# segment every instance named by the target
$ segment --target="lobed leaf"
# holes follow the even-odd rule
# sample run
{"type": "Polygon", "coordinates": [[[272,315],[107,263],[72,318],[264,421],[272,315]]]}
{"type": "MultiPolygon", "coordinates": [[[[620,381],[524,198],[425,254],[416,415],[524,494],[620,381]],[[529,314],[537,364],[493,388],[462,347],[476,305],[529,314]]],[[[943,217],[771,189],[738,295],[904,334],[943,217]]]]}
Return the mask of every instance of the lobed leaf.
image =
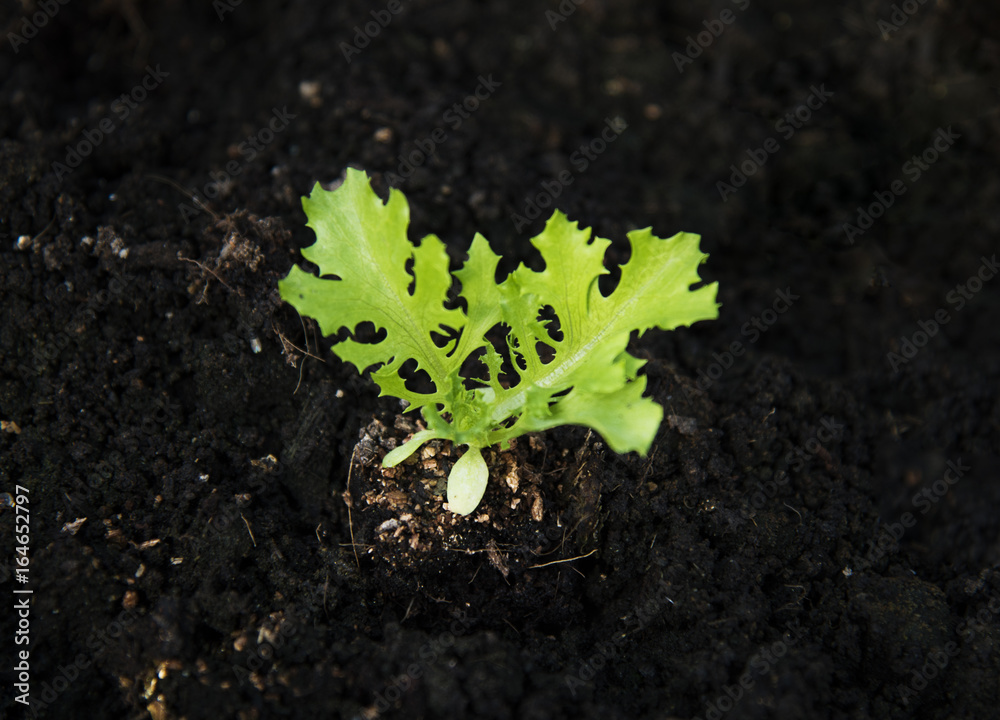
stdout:
{"type": "Polygon", "coordinates": [[[372,366],[382,394],[407,399],[412,409],[421,408],[428,427],[385,457],[384,464],[397,465],[425,441],[443,437],[470,448],[456,464],[449,482],[449,498],[458,513],[472,512],[485,488],[485,466],[479,449],[526,433],[572,423],[597,430],[615,452],[648,452],[662,418],[662,408],[643,394],[646,384],[638,372],[643,362],[626,352],[630,334],[656,327],[666,330],[717,317],[716,282],[691,290],[701,282],[697,269],[708,257],[699,251],[699,235],[681,232],[666,240],[654,236],[649,228],[628,233],[632,254],[613,293],[602,295],[597,280],[608,271],[603,261],[609,244],[556,211],[533,242],[545,263],[544,270],[534,271],[522,264],[499,284],[495,279],[499,258],[477,232],[463,266],[455,272],[467,310],[445,306],[453,280],[443,242],[431,234],[415,245],[406,238],[410,210],[401,192],[391,189],[387,204],[378,199],[362,171],[348,169],[342,186],[330,192],[317,185],[302,203],[318,240],[302,254],[319,268],[319,278],[296,267],[279,284],[280,295],[301,313],[315,318],[326,336],[370,322],[386,336],[367,344],[350,338],[334,344],[334,352],[361,372],[372,366]],[[486,336],[499,323],[507,329],[506,344],[516,382],[508,386],[500,380],[503,357],[486,336]],[[399,369],[411,360],[435,385],[430,393],[408,389],[399,369]],[[467,360],[478,353],[487,379],[463,377],[460,372],[467,360]],[[545,307],[554,310],[561,336],[555,340],[540,314],[545,307]],[[433,333],[455,337],[442,347],[434,341],[433,333]],[[554,355],[543,360],[538,347],[552,348],[554,355]]]}

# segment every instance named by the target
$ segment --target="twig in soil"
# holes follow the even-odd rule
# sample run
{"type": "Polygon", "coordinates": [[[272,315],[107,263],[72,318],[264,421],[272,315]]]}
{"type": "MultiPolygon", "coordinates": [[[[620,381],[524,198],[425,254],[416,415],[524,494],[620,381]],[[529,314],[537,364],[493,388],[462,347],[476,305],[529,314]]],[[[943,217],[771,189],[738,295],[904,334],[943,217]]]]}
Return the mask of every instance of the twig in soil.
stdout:
{"type": "Polygon", "coordinates": [[[556,547],[551,550],[547,552],[538,553],[532,552],[535,556],[542,557],[551,554],[560,550],[565,544],[567,533],[567,528],[563,527],[563,533],[559,543],[556,547]]]}
{"type": "Polygon", "coordinates": [[[535,569],[561,563],[565,563],[588,557],[596,553],[598,549],[595,549],[584,555],[552,561],[538,565],[530,566],[525,569],[535,569]]]}
{"type": "Polygon", "coordinates": [[[580,465],[576,475],[571,482],[571,484],[575,483],[582,472],[584,465],[583,461],[586,456],[590,441],[593,434],[593,430],[588,428],[587,434],[578,450],[577,450],[575,459],[580,465]]]}
{"type": "Polygon", "coordinates": [[[346,487],[346,501],[348,506],[349,522],[349,528],[351,539],[351,545],[356,561],[358,569],[360,570],[360,561],[357,553],[353,530],[352,509],[352,499],[350,493],[350,483],[354,460],[356,454],[357,446],[355,446],[350,459],[349,470],[346,487]]]}
{"type": "MultiPolygon", "coordinates": [[[[290,359],[288,363],[296,368],[296,358],[290,349],[302,353],[305,357],[309,357],[325,363],[324,359],[308,351],[308,337],[304,323],[299,315],[303,327],[304,335],[306,342],[306,349],[304,350],[295,345],[289,340],[276,328],[272,327],[273,332],[277,335],[282,345],[283,351],[290,359]]],[[[302,364],[298,366],[299,372],[299,379],[293,394],[294,395],[300,387],[302,381],[304,360],[302,364]]]]}
{"type": "Polygon", "coordinates": [[[417,597],[412,598],[410,603],[403,618],[400,622],[401,625],[409,617],[414,603],[417,597]]]}
{"type": "Polygon", "coordinates": [[[504,622],[506,622],[515,632],[519,637],[520,633],[517,629],[510,621],[505,618],[504,617],[504,622]]]}
{"type": "Polygon", "coordinates": [[[801,526],[802,522],[802,516],[800,512],[786,502],[783,502],[783,504],[795,513],[799,518],[799,523],[801,526]]]}
{"type": "Polygon", "coordinates": [[[570,485],[575,485],[580,476],[585,468],[586,464],[578,459],[578,461],[580,464],[575,475],[571,481],[570,480],[570,485]]]}
{"type": "Polygon", "coordinates": [[[56,217],[53,217],[45,227],[37,234],[31,238],[30,244],[32,245],[50,229],[55,222],[56,217]]]}
{"type": "Polygon", "coordinates": [[[642,476],[639,481],[640,485],[645,481],[651,471],[652,466],[659,448],[658,446],[654,446],[649,458],[649,459],[645,465],[642,476]]]}
{"type": "Polygon", "coordinates": [[[249,524],[241,512],[241,517],[246,525],[247,529],[254,547],[256,547],[256,543],[249,524]]]}
{"type": "MultiPolygon", "coordinates": [[[[299,368],[299,375],[296,387],[293,391],[293,395],[296,394],[301,384],[304,371],[305,358],[299,368]]],[[[304,321],[299,314],[300,324],[302,327],[306,348],[306,352],[309,348],[308,335],[304,321]]],[[[308,357],[308,352],[304,353],[308,357]]]]}
{"type": "Polygon", "coordinates": [[[802,600],[806,597],[808,593],[803,585],[792,585],[786,584],[785,587],[791,589],[797,589],[802,591],[796,601],[786,604],[782,609],[788,608],[790,609],[801,608],[802,600]]]}
{"type": "Polygon", "coordinates": [[[196,265],[205,272],[209,273],[213,276],[223,285],[232,292],[234,290],[211,269],[204,264],[196,260],[185,257],[178,252],[178,259],[184,261],[192,263],[196,265]]]}
{"type": "Polygon", "coordinates": [[[182,193],[193,203],[208,213],[218,222],[220,217],[215,213],[194,194],[172,180],[155,174],[147,174],[148,177],[172,186],[177,189],[182,193]]]}

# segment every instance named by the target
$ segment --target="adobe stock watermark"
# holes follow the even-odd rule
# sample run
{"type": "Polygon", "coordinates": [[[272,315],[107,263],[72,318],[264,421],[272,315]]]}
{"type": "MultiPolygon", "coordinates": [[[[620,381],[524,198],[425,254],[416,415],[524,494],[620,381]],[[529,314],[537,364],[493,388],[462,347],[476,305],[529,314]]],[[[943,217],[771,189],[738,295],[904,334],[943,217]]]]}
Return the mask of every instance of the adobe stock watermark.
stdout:
{"type": "Polygon", "coordinates": [[[390,0],[383,9],[370,11],[373,20],[369,21],[363,26],[354,26],[353,44],[342,41],[339,46],[348,64],[352,63],[352,56],[360,54],[392,21],[403,9],[402,0],[390,0]]]}
{"type": "MultiPolygon", "coordinates": [[[[805,468],[811,456],[819,454],[824,450],[824,446],[842,439],[845,425],[839,423],[830,417],[823,417],[820,422],[821,426],[805,444],[796,446],[786,453],[783,460],[789,464],[791,470],[798,472],[805,468]]],[[[776,497],[780,488],[788,484],[790,477],[787,472],[781,472],[776,479],[758,483],[758,490],[750,495],[748,503],[753,510],[759,510],[776,497]]],[[[743,517],[751,517],[751,511],[745,507],[740,510],[743,517]]]]}
{"type": "Polygon", "coordinates": [[[920,8],[928,0],[905,0],[899,4],[893,4],[891,7],[892,12],[887,20],[879,19],[877,26],[882,35],[883,40],[888,39],[891,33],[899,31],[920,8]]]}
{"type": "Polygon", "coordinates": [[[456,638],[467,633],[474,619],[469,617],[464,611],[460,610],[453,614],[454,619],[447,630],[435,638],[423,644],[418,652],[419,660],[408,665],[405,671],[392,679],[382,691],[375,694],[375,710],[379,715],[394,707],[404,694],[412,689],[430,666],[439,661],[442,655],[455,645],[456,638]]]}
{"type": "MultiPolygon", "coordinates": [[[[887,190],[873,192],[875,200],[866,207],[858,206],[856,224],[844,223],[843,228],[849,243],[853,244],[854,238],[862,235],[894,204],[896,197],[903,195],[908,189],[902,179],[897,179],[892,182],[887,190]]],[[[917,182],[924,172],[928,171],[933,164],[937,162],[942,154],[948,151],[961,136],[949,126],[946,130],[939,127],[930,144],[918,155],[914,155],[902,165],[901,172],[911,184],[917,182]]]]}
{"type": "Polygon", "coordinates": [[[223,21],[226,15],[235,11],[236,8],[242,4],[243,0],[213,0],[212,6],[216,13],[219,21],[223,21]]]}
{"type": "MultiPolygon", "coordinates": [[[[854,570],[869,570],[887,554],[894,552],[899,548],[899,542],[908,530],[916,525],[917,519],[913,512],[904,511],[898,521],[880,525],[877,536],[869,542],[866,555],[855,563],[855,568],[848,570],[847,575],[853,574],[854,570]]],[[[950,490],[972,468],[962,464],[961,457],[955,462],[948,460],[942,478],[922,489],[911,498],[911,504],[914,509],[919,509],[921,515],[926,515],[950,490]]]]}
{"type": "Polygon", "coordinates": [[[792,465],[791,470],[798,472],[808,464],[809,456],[819,454],[823,447],[835,441],[842,439],[845,425],[838,423],[832,418],[825,417],[821,419],[821,427],[816,431],[815,436],[811,438],[802,446],[797,446],[786,454],[785,461],[792,465]]]}
{"type": "Polygon", "coordinates": [[[155,443],[157,439],[163,436],[167,427],[172,420],[179,419],[182,408],[180,404],[174,402],[169,397],[155,399],[151,404],[145,408],[137,425],[133,424],[132,427],[137,429],[145,446],[155,453],[155,443]]]}
{"type": "MultiPolygon", "coordinates": [[[[775,297],[770,308],[766,308],[758,316],[754,316],[741,327],[741,336],[748,339],[747,344],[753,344],[776,323],[780,315],[784,314],[800,296],[793,294],[789,286],[783,290],[779,289],[775,291],[775,297]]],[[[698,390],[705,392],[735,364],[735,358],[743,355],[747,348],[740,340],[734,340],[723,353],[713,352],[712,356],[715,361],[703,369],[699,368],[696,373],[698,379],[695,384],[698,390]]],[[[690,389],[685,387],[690,394],[690,389]]]]}
{"type": "Polygon", "coordinates": [[[956,629],[962,644],[957,644],[953,641],[946,642],[943,649],[929,652],[922,666],[911,671],[908,682],[898,684],[896,689],[903,704],[907,705],[929,686],[931,681],[943,672],[951,659],[959,655],[967,642],[973,638],[977,632],[982,632],[988,629],[989,624],[996,620],[996,615],[1000,614],[1000,595],[993,595],[985,605],[979,609],[971,619],[962,621],[956,629]]]}
{"type": "MultiPolygon", "coordinates": [[[[734,708],[739,700],[756,685],[759,678],[766,676],[782,657],[807,634],[798,619],[785,623],[786,631],[781,639],[775,641],[755,654],[748,663],[751,669],[743,673],[732,686],[724,685],[721,693],[707,703],[704,714],[704,720],[718,720],[734,708]]],[[[701,716],[696,716],[693,720],[703,720],[701,716]]]]}
{"type": "Polygon", "coordinates": [[[34,349],[34,367],[20,363],[17,369],[23,380],[27,381],[38,376],[49,363],[55,360],[64,349],[79,338],[80,332],[108,306],[113,298],[121,296],[134,280],[136,276],[130,275],[119,269],[114,271],[107,289],[103,289],[88,297],[85,303],[74,311],[69,321],[42,344],[34,349]]]}
{"type": "Polygon", "coordinates": [[[40,28],[44,28],[58,13],[62,6],[68,4],[71,0],[40,0],[38,4],[39,10],[30,16],[25,16],[22,21],[19,33],[8,32],[7,37],[15,54],[19,53],[21,46],[26,44],[38,35],[40,28]]]}
{"type": "MultiPolygon", "coordinates": [[[[782,146],[775,137],[770,137],[757,149],[746,148],[747,159],[741,161],[739,167],[734,164],[730,166],[731,173],[728,184],[721,180],[715,184],[724,202],[741,187],[766,163],[770,156],[778,152],[782,146]]],[[[811,85],[811,92],[804,101],[776,122],[774,129],[787,141],[812,118],[813,112],[822,108],[835,93],[825,90],[825,82],[818,87],[811,85]]]]}
{"type": "Polygon", "coordinates": [[[205,524],[202,537],[214,541],[221,541],[221,536],[231,527],[245,527],[245,522],[241,510],[249,504],[254,496],[262,493],[267,487],[267,483],[264,479],[264,473],[270,472],[272,477],[280,477],[284,471],[284,467],[275,458],[273,465],[268,462],[268,457],[254,462],[255,469],[261,471],[252,475],[249,481],[249,493],[241,493],[235,497],[233,501],[224,503],[221,508],[217,509],[205,524]]]}
{"type": "MultiPolygon", "coordinates": [[[[298,630],[296,620],[284,620],[275,624],[277,628],[273,630],[263,625],[259,629],[256,646],[250,650],[245,661],[233,664],[232,668],[240,685],[243,686],[251,677],[252,673],[256,672],[275,657],[275,650],[281,648],[285,643],[287,638],[294,637],[298,630]]],[[[245,647],[237,647],[237,651],[241,651],[245,647]]]]}
{"type": "Polygon", "coordinates": [[[578,7],[583,4],[586,0],[562,0],[559,5],[556,11],[550,10],[546,10],[545,16],[550,26],[551,30],[555,31],[560,23],[566,21],[571,15],[575,13],[578,7]]]}
{"type": "Polygon", "coordinates": [[[249,136],[236,147],[242,158],[230,160],[225,166],[224,170],[212,171],[208,173],[210,180],[202,186],[200,194],[196,191],[190,191],[192,204],[182,202],[177,205],[182,218],[186,221],[205,211],[206,205],[204,198],[215,199],[231,184],[233,178],[240,175],[248,164],[254,161],[279,134],[283,132],[298,115],[288,112],[286,105],[280,109],[272,107],[272,116],[268,123],[249,136]]]}
{"type": "MultiPolygon", "coordinates": [[[[732,10],[727,8],[721,11],[717,19],[703,21],[706,30],[700,32],[695,36],[686,36],[687,43],[683,53],[675,51],[671,56],[679,73],[682,75],[687,65],[693,64],[695,59],[699,57],[724,32],[727,27],[735,22],[736,16],[732,10]]],[[[750,6],[750,0],[730,0],[737,6],[740,11],[744,11],[750,6]]]]}
{"type": "MultiPolygon", "coordinates": [[[[951,318],[946,308],[941,307],[930,318],[918,321],[918,329],[909,336],[900,337],[899,352],[891,351],[885,355],[893,374],[898,373],[900,367],[914,358],[922,348],[928,344],[930,339],[936,336],[942,326],[950,322],[951,318]]],[[[1000,267],[994,254],[991,258],[981,257],[981,264],[977,271],[964,282],[956,285],[946,295],[946,301],[953,306],[956,313],[962,310],[973,297],[982,290],[986,283],[995,277],[1000,267]]]]}
{"type": "Polygon", "coordinates": [[[564,675],[564,682],[575,700],[578,690],[587,686],[608,663],[621,659],[621,650],[625,643],[627,635],[623,633],[615,633],[610,641],[597,643],[586,657],[580,661],[575,673],[568,673],[564,675]]]}
{"type": "Polygon", "coordinates": [[[75,682],[80,678],[83,671],[91,667],[96,659],[100,658],[110,645],[123,636],[125,629],[137,619],[138,615],[133,610],[123,609],[105,629],[92,632],[84,642],[89,653],[78,653],[75,658],[63,665],[59,665],[55,675],[41,683],[41,690],[37,696],[26,696],[23,702],[29,706],[28,716],[33,718],[41,717],[40,713],[46,710],[75,682]]]}
{"type": "Polygon", "coordinates": [[[1000,593],[990,598],[985,607],[981,607],[970,619],[962,621],[956,628],[956,632],[964,643],[970,641],[975,637],[976,633],[983,632],[987,629],[989,623],[997,621],[995,615],[1000,615],[1000,593]]]}
{"type": "MultiPolygon", "coordinates": [[[[387,173],[386,178],[390,185],[398,188],[404,179],[411,177],[414,171],[425,163],[436,150],[437,146],[443,144],[450,136],[440,124],[424,138],[414,141],[415,148],[406,155],[400,154],[396,173],[387,173]]],[[[475,89],[460,102],[456,102],[441,115],[441,123],[447,124],[452,131],[458,130],[466,119],[479,109],[482,103],[489,99],[503,83],[493,79],[493,74],[486,76],[480,75],[475,89]]]]}
{"type": "MultiPolygon", "coordinates": [[[[577,697],[578,690],[590,684],[600,671],[610,663],[621,658],[621,651],[626,642],[629,632],[626,625],[626,630],[614,633],[609,641],[598,642],[587,656],[579,661],[575,673],[565,673],[563,682],[569,690],[573,698],[577,697]]],[[[630,632],[636,632],[645,628],[668,607],[676,604],[670,597],[671,589],[670,584],[661,577],[653,594],[634,606],[632,613],[629,617],[634,617],[638,626],[630,632]]]]}
{"type": "Polygon", "coordinates": [[[66,147],[64,162],[53,161],[51,168],[57,181],[61,183],[65,177],[82,164],[83,160],[90,156],[95,148],[101,145],[105,138],[121,127],[133,110],[137,109],[138,105],[146,100],[153,91],[157,89],[170,74],[161,70],[159,64],[154,67],[146,65],[146,75],[129,92],[124,93],[110,104],[111,113],[97,122],[95,127],[82,130],[81,139],[66,147]]]}
{"type": "MultiPolygon", "coordinates": [[[[565,187],[575,181],[574,173],[563,169],[554,180],[542,181],[540,190],[532,196],[526,196],[521,214],[511,211],[510,218],[518,233],[533,220],[541,216],[543,210],[552,206],[555,199],[561,195],[565,187]]],[[[592,162],[600,155],[629,127],[621,117],[605,118],[605,127],[599,136],[582,145],[570,155],[569,161],[574,167],[576,174],[585,172],[592,162]]]]}

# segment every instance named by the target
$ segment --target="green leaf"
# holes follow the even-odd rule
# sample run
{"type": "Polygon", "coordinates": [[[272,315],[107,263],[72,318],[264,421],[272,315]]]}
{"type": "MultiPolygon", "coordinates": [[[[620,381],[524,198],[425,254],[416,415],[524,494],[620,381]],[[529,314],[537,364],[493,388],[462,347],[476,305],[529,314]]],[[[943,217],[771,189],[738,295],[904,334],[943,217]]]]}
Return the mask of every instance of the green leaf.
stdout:
{"type": "Polygon", "coordinates": [[[402,445],[398,446],[385,455],[383,459],[383,466],[389,468],[394,467],[408,458],[424,443],[439,436],[430,430],[424,430],[415,433],[407,442],[402,445]]]}
{"type": "Polygon", "coordinates": [[[510,325],[529,368],[521,384],[501,396],[493,418],[496,422],[515,413],[515,408],[528,407],[516,434],[569,423],[586,425],[599,431],[616,451],[636,450],[647,453],[663,413],[638,400],[645,383],[635,392],[637,360],[625,351],[632,330],[641,333],[653,327],[669,329],[717,317],[716,282],[692,291],[690,286],[701,281],[696,269],[708,256],[698,251],[699,236],[682,232],[666,240],[655,237],[648,228],[628,233],[632,254],[613,293],[606,297],[599,291],[598,278],[607,272],[602,258],[610,241],[590,238],[590,230],[581,230],[557,210],[539,236],[531,240],[545,259],[545,270],[536,273],[522,264],[504,284],[513,281],[518,291],[517,301],[504,304],[504,320],[510,325]],[[528,320],[530,308],[540,303],[553,307],[560,321],[561,340],[555,340],[528,320]],[[540,369],[535,347],[540,340],[555,349],[555,360],[540,369]],[[634,413],[613,413],[623,403],[634,403],[634,413]],[[547,409],[537,400],[541,394],[552,407],[547,409]],[[572,389],[564,398],[554,398],[557,393],[572,389]]]}
{"type": "Polygon", "coordinates": [[[448,478],[447,497],[450,510],[461,515],[467,515],[475,510],[484,495],[488,480],[488,468],[481,454],[481,448],[471,445],[467,450],[454,464],[448,478]]]}
{"type": "Polygon", "coordinates": [[[303,250],[303,256],[318,266],[321,278],[295,267],[279,285],[281,296],[304,314],[315,318],[326,335],[371,322],[386,337],[367,344],[349,338],[334,345],[334,353],[361,371],[378,365],[372,376],[384,394],[404,399],[421,411],[428,427],[385,457],[384,465],[397,465],[425,441],[440,438],[468,447],[449,479],[449,506],[472,512],[482,495],[487,470],[479,449],[527,433],[571,423],[595,428],[616,452],[648,452],[663,416],[661,407],[643,395],[646,379],[637,374],[643,363],[625,351],[631,334],[657,328],[666,330],[718,317],[717,283],[699,286],[698,266],[708,258],[699,249],[699,236],[683,232],[662,240],[647,229],[630,232],[631,256],[614,291],[604,296],[598,286],[610,240],[595,237],[557,210],[533,242],[546,267],[537,272],[522,265],[498,284],[495,279],[499,258],[477,232],[463,266],[451,275],[443,243],[431,234],[415,245],[406,238],[409,208],[400,191],[392,190],[386,204],[373,192],[364,173],[350,168],[342,185],[332,192],[318,186],[302,202],[318,242],[303,250]],[[398,372],[409,360],[429,375],[434,387],[430,393],[411,390],[398,372]],[[502,354],[485,336],[498,325],[507,330],[506,345],[514,384],[501,383],[502,354]],[[460,372],[472,356],[477,356],[488,377],[463,377],[460,372]],[[454,279],[459,282],[466,310],[445,306],[454,279]],[[558,340],[540,313],[550,307],[558,320],[558,340]],[[446,343],[435,342],[433,333],[450,338],[446,343]],[[541,346],[555,351],[543,359],[541,346]]]}
{"type": "Polygon", "coordinates": [[[410,212],[403,194],[393,189],[386,205],[373,192],[364,173],[350,168],[342,185],[335,191],[325,191],[317,184],[309,197],[303,199],[303,206],[318,242],[302,251],[304,257],[317,265],[321,276],[336,275],[338,282],[318,278],[295,267],[279,285],[281,296],[296,307],[300,313],[315,318],[324,334],[336,334],[342,326],[351,330],[368,321],[387,333],[384,342],[363,344],[349,338],[333,348],[340,358],[355,365],[360,373],[373,364],[385,363],[375,374],[383,393],[407,399],[415,408],[437,399],[441,389],[431,397],[407,390],[397,371],[410,358],[433,378],[444,378],[451,366],[446,349],[436,347],[430,332],[446,332],[446,328],[460,329],[466,319],[461,311],[442,307],[451,283],[445,246],[434,236],[427,236],[417,248],[405,238],[410,212]],[[413,259],[414,278],[406,272],[406,262],[413,259]],[[407,289],[416,277],[413,293],[407,289]]]}

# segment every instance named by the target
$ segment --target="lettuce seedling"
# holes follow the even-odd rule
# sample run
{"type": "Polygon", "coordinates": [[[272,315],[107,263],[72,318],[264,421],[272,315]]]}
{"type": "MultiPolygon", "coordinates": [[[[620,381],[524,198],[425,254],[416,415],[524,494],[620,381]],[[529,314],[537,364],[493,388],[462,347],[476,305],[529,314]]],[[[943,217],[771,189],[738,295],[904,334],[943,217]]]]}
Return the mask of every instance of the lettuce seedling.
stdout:
{"type": "Polygon", "coordinates": [[[698,267],[708,256],[699,251],[699,235],[681,232],[666,240],[655,237],[648,228],[628,233],[632,253],[613,292],[605,296],[598,287],[609,240],[596,238],[556,210],[541,233],[530,241],[541,253],[546,269],[537,272],[522,264],[497,284],[498,257],[481,234],[476,233],[463,266],[455,272],[463,303],[447,302],[453,279],[442,240],[431,234],[415,246],[407,239],[410,209],[401,191],[392,189],[386,204],[374,193],[364,172],[348,168],[344,182],[333,192],[316,185],[302,204],[318,241],[301,252],[319,268],[319,278],[295,266],[279,284],[281,297],[302,313],[315,319],[326,336],[370,322],[384,337],[368,343],[348,338],[334,344],[333,351],[360,372],[378,365],[372,376],[384,394],[408,401],[408,411],[420,409],[427,426],[384,457],[383,466],[394,467],[431,439],[446,439],[467,449],[455,463],[448,478],[447,497],[450,510],[466,516],[477,507],[485,491],[489,472],[480,450],[520,435],[568,424],[587,426],[599,432],[614,451],[647,454],[662,419],[663,408],[643,395],[647,381],[637,373],[644,362],[625,351],[631,332],[657,327],[666,330],[718,317],[717,282],[691,290],[699,282],[698,267]],[[405,363],[429,376],[434,390],[413,389],[399,373],[405,363]],[[506,332],[507,360],[486,336],[497,325],[506,332]]]}

